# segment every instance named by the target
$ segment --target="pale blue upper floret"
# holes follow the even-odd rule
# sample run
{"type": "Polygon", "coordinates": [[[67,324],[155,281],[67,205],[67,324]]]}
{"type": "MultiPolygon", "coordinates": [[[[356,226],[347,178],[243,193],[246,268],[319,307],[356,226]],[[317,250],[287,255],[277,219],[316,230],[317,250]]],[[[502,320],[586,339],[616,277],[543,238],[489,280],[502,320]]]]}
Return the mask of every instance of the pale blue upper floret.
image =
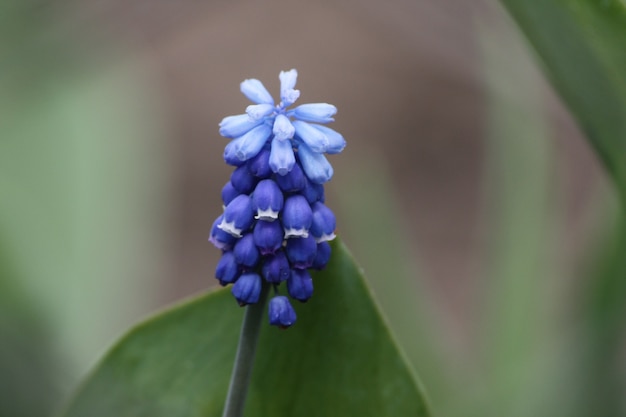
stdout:
{"type": "Polygon", "coordinates": [[[255,104],[247,107],[246,114],[225,117],[220,124],[220,134],[233,140],[227,145],[224,156],[227,162],[236,165],[238,161],[244,162],[256,156],[264,147],[267,142],[271,142],[269,163],[273,172],[284,176],[291,171],[296,162],[293,150],[297,151],[304,172],[311,181],[321,184],[329,180],[333,174],[333,170],[323,153],[336,154],[344,149],[346,142],[341,134],[323,125],[332,121],[337,110],[335,106],[325,103],[303,104],[292,109],[288,109],[298,98],[300,93],[295,87],[297,79],[297,70],[293,70],[280,72],[279,78],[281,84],[280,103],[276,105],[271,95],[259,80],[247,79],[241,83],[241,92],[255,104]]]}

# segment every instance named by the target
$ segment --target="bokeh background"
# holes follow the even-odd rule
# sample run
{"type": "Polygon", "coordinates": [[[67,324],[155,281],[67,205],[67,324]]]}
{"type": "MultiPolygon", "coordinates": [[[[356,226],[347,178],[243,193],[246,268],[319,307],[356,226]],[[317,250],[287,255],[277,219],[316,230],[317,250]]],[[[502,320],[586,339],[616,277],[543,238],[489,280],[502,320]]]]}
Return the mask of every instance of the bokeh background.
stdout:
{"type": "Polygon", "coordinates": [[[91,0],[87,1],[5,0],[0,9],[0,417],[45,416],[57,409],[112,342],[141,318],[167,304],[214,286],[213,272],[219,252],[206,241],[212,221],[221,212],[220,189],[231,173],[220,157],[227,140],[219,136],[217,125],[224,116],[242,113],[248,104],[238,87],[244,78],[258,78],[276,95],[279,70],[299,69],[300,102],[329,102],[340,108],[333,127],[349,141],[343,154],[330,157],[336,174],[327,187],[327,200],[338,216],[338,233],[362,265],[400,343],[428,390],[437,416],[565,415],[577,408],[576,371],[580,307],[599,249],[613,226],[616,203],[612,186],[577,126],[543,76],[532,51],[496,0],[374,1],[150,1],[91,0]]]}

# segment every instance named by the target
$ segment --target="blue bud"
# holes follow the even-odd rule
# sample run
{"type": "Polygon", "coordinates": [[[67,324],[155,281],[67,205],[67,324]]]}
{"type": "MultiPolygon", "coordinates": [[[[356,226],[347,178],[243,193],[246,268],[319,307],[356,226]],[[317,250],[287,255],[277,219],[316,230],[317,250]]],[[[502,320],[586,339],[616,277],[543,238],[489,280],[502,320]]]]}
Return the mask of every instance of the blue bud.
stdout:
{"type": "Polygon", "coordinates": [[[241,194],[238,190],[234,188],[231,182],[229,180],[222,189],[221,194],[222,200],[224,205],[226,206],[236,197],[241,194]]]}
{"type": "Polygon", "coordinates": [[[283,230],[279,222],[265,221],[259,220],[254,227],[253,233],[254,243],[262,255],[274,254],[281,246],[283,241],[283,230]]]}
{"type": "Polygon", "coordinates": [[[284,329],[289,327],[296,322],[296,314],[287,297],[283,296],[275,296],[270,300],[268,310],[269,321],[271,325],[274,325],[284,329]]]}
{"type": "Polygon", "coordinates": [[[336,219],[333,212],[321,202],[317,202],[311,205],[313,216],[310,232],[318,243],[332,240],[336,237],[334,233],[336,226],[336,219]]]}
{"type": "Polygon", "coordinates": [[[258,104],[256,105],[251,105],[246,108],[246,112],[249,117],[254,120],[258,120],[270,115],[274,112],[275,108],[272,104],[258,104]]]}
{"type": "Polygon", "coordinates": [[[258,302],[261,290],[262,283],[261,278],[257,273],[246,273],[239,277],[233,286],[231,291],[241,307],[249,304],[253,304],[258,302]]]}
{"type": "Polygon", "coordinates": [[[281,92],[281,100],[284,107],[287,107],[294,103],[299,97],[300,93],[299,91],[294,89],[297,81],[297,71],[293,69],[289,71],[281,71],[279,75],[280,82],[281,86],[280,90],[281,92]]]}
{"type": "Polygon", "coordinates": [[[250,232],[241,238],[235,243],[233,251],[237,263],[244,267],[251,269],[255,267],[259,261],[260,257],[259,251],[256,245],[255,245],[253,236],[250,232]]]}
{"type": "Polygon", "coordinates": [[[240,269],[235,259],[234,255],[232,251],[228,251],[223,253],[217,265],[216,270],[215,276],[219,281],[222,286],[224,286],[230,283],[234,283],[240,275],[241,273],[240,269]]]}
{"type": "Polygon", "coordinates": [[[231,175],[230,182],[235,189],[241,194],[248,194],[252,192],[257,183],[257,178],[250,173],[248,169],[247,165],[242,165],[235,169],[231,175]]]}
{"type": "Polygon", "coordinates": [[[242,232],[248,230],[254,221],[254,213],[252,209],[252,203],[250,197],[242,194],[234,198],[226,207],[223,215],[223,219],[217,227],[233,236],[238,238],[242,236],[242,232]]]}
{"type": "Polygon", "coordinates": [[[214,222],[212,226],[210,236],[208,240],[218,248],[222,250],[227,250],[231,249],[236,239],[235,237],[228,233],[220,229],[219,226],[222,222],[224,218],[224,215],[220,215],[214,222]]]}
{"type": "Polygon", "coordinates": [[[234,166],[240,166],[246,163],[237,157],[236,150],[239,142],[241,138],[239,138],[230,141],[226,146],[224,150],[223,157],[224,161],[228,164],[234,166]]]}
{"type": "Polygon", "coordinates": [[[295,131],[294,127],[289,120],[284,114],[278,114],[274,120],[273,129],[273,133],[276,140],[285,140],[293,138],[295,131]]]}
{"type": "Polygon", "coordinates": [[[259,178],[269,178],[272,174],[269,161],[270,157],[270,150],[264,148],[254,157],[247,161],[248,170],[255,176],[259,178]]]}
{"type": "Polygon", "coordinates": [[[306,122],[296,120],[292,123],[295,128],[296,135],[314,152],[319,153],[325,152],[329,145],[329,141],[325,134],[308,123],[306,122]]]}
{"type": "Polygon", "coordinates": [[[262,266],[262,275],[268,282],[277,284],[288,279],[290,275],[290,267],[288,259],[283,251],[277,251],[275,254],[264,257],[264,262],[262,266]]]}
{"type": "Polygon", "coordinates": [[[254,128],[236,140],[234,147],[235,153],[238,159],[245,161],[257,155],[263,147],[268,139],[271,135],[271,127],[266,124],[263,124],[254,128]]]}
{"type": "Polygon", "coordinates": [[[294,164],[291,171],[284,175],[277,175],[275,179],[279,187],[285,192],[297,192],[303,190],[306,186],[306,179],[304,174],[299,164],[294,164]]]}
{"type": "Polygon", "coordinates": [[[298,269],[303,269],[311,267],[315,258],[317,249],[317,244],[312,236],[306,237],[292,239],[288,239],[286,243],[285,251],[292,267],[298,269]]]}
{"type": "Polygon", "coordinates": [[[324,186],[321,184],[314,183],[309,180],[304,176],[306,180],[306,185],[302,193],[310,204],[312,204],[318,201],[324,202],[325,198],[324,193],[324,186]]]}
{"type": "Polygon", "coordinates": [[[325,135],[328,140],[328,146],[325,153],[332,154],[336,154],[341,152],[346,146],[346,142],[342,135],[334,130],[325,126],[319,125],[313,125],[314,128],[320,131],[325,135]]]}
{"type": "Polygon", "coordinates": [[[295,159],[292,142],[289,140],[272,140],[271,145],[271,152],[269,160],[269,164],[273,172],[279,175],[285,175],[292,170],[295,163],[295,159]]]}
{"type": "Polygon", "coordinates": [[[219,124],[220,127],[219,132],[222,136],[229,138],[236,138],[241,136],[248,132],[255,127],[263,123],[263,120],[257,120],[251,119],[246,113],[241,115],[237,115],[225,117],[219,124]]]}
{"type": "Polygon", "coordinates": [[[320,184],[324,183],[331,179],[333,174],[333,169],[323,154],[314,152],[304,143],[300,143],[298,150],[298,155],[304,171],[307,176],[312,182],[320,184]]]}
{"type": "Polygon", "coordinates": [[[336,114],[337,108],[333,105],[325,103],[313,103],[309,104],[304,104],[299,106],[294,109],[294,117],[305,122],[326,123],[334,121],[335,120],[331,117],[336,114]]]}
{"type": "Polygon", "coordinates": [[[306,269],[293,269],[287,282],[287,289],[290,296],[302,302],[306,302],[313,294],[313,285],[311,276],[306,269]]]}
{"type": "Polygon", "coordinates": [[[267,179],[259,182],[256,187],[252,196],[252,208],[256,213],[255,219],[270,221],[277,219],[280,211],[282,210],[284,201],[283,195],[277,184],[273,180],[267,179]]]}
{"type": "Polygon", "coordinates": [[[317,250],[314,261],[311,267],[315,269],[320,270],[324,269],[330,259],[331,253],[331,245],[327,242],[322,242],[317,245],[317,250]]]}
{"type": "Polygon", "coordinates": [[[240,89],[243,94],[251,101],[258,104],[269,104],[273,105],[274,101],[271,95],[268,91],[260,81],[256,79],[245,79],[240,85],[240,89]]]}
{"type": "Polygon", "coordinates": [[[307,237],[312,221],[312,212],[309,204],[305,198],[301,195],[294,195],[287,198],[283,207],[282,220],[282,224],[285,231],[285,238],[296,237],[307,237]]]}

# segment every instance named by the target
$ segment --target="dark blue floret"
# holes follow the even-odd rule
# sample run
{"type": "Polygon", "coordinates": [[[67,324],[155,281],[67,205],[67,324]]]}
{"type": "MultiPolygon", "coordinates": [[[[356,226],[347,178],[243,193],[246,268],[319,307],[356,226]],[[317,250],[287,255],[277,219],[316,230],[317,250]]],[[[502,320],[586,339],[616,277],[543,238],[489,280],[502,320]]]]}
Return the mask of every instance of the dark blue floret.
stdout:
{"type": "Polygon", "coordinates": [[[310,204],[312,204],[318,201],[323,203],[325,198],[324,193],[324,188],[322,184],[313,183],[307,179],[305,188],[303,189],[302,193],[310,204]]]}
{"type": "Polygon", "coordinates": [[[235,198],[226,206],[222,222],[217,226],[222,230],[236,237],[241,237],[242,233],[243,232],[250,228],[254,220],[254,213],[252,209],[252,203],[250,198],[246,195],[240,195],[235,198]]]}
{"type": "Polygon", "coordinates": [[[312,205],[313,220],[311,225],[310,232],[315,238],[317,242],[321,242],[335,239],[334,231],[336,227],[336,220],[333,212],[321,202],[317,202],[312,205]]]}
{"type": "Polygon", "coordinates": [[[287,287],[289,295],[293,298],[305,303],[313,294],[313,286],[312,279],[309,273],[306,269],[292,269],[289,279],[287,281],[287,287]]]}
{"type": "Polygon", "coordinates": [[[226,206],[236,197],[241,194],[238,190],[234,188],[231,182],[230,181],[226,183],[226,184],[222,189],[221,193],[223,204],[226,206]]]}
{"type": "Polygon", "coordinates": [[[218,225],[222,223],[224,216],[220,215],[214,222],[211,229],[211,234],[208,240],[212,243],[218,248],[222,250],[230,250],[235,242],[236,238],[230,234],[220,229],[218,225]]]}
{"type": "Polygon", "coordinates": [[[215,276],[219,281],[222,286],[235,282],[241,273],[240,269],[235,259],[234,255],[232,251],[228,251],[223,253],[217,265],[216,270],[215,276]]]}
{"type": "Polygon", "coordinates": [[[277,219],[279,212],[283,209],[284,199],[283,194],[276,183],[272,179],[267,179],[259,182],[254,191],[252,198],[252,208],[255,213],[255,218],[269,221],[277,219]]]}
{"type": "Polygon", "coordinates": [[[268,282],[277,284],[288,279],[290,275],[290,265],[284,251],[280,250],[273,255],[269,255],[265,257],[262,267],[262,276],[268,282]]]}
{"type": "Polygon", "coordinates": [[[268,315],[270,324],[283,328],[289,327],[295,323],[296,319],[296,314],[287,297],[283,296],[275,296],[269,301],[268,315]]]}
{"type": "Polygon", "coordinates": [[[295,164],[290,172],[285,175],[276,175],[276,181],[282,191],[287,192],[296,192],[300,191],[304,189],[306,185],[306,179],[304,174],[301,168],[298,164],[295,164]]]}
{"type": "Polygon", "coordinates": [[[253,158],[247,161],[247,165],[250,172],[255,176],[262,179],[268,178],[272,175],[272,171],[270,167],[269,161],[270,155],[270,149],[264,148],[253,158]]]}
{"type": "Polygon", "coordinates": [[[233,286],[231,292],[241,306],[258,302],[261,290],[262,281],[260,276],[255,273],[246,273],[239,277],[233,286]]]}
{"type": "Polygon", "coordinates": [[[322,242],[317,244],[317,249],[315,257],[312,266],[313,269],[321,270],[325,268],[327,264],[330,259],[331,253],[331,248],[329,242],[322,242]]]}
{"type": "Polygon", "coordinates": [[[298,194],[288,197],[285,201],[281,220],[285,231],[285,238],[296,237],[304,237],[308,236],[308,232],[312,222],[312,209],[304,196],[298,194]]]}
{"type": "Polygon", "coordinates": [[[243,165],[236,168],[231,175],[230,182],[234,188],[242,194],[247,194],[251,193],[256,185],[258,180],[248,169],[247,165],[243,165]]]}
{"type": "Polygon", "coordinates": [[[282,245],[284,235],[283,230],[279,222],[275,221],[267,221],[259,220],[254,227],[253,236],[255,245],[259,250],[262,255],[274,254],[282,245]]]}
{"type": "Polygon", "coordinates": [[[260,256],[259,250],[255,244],[254,239],[252,233],[248,233],[241,238],[235,243],[233,251],[236,262],[243,267],[250,269],[254,268],[257,264],[259,262],[260,256]]]}
{"type": "Polygon", "coordinates": [[[288,240],[285,249],[287,256],[293,268],[302,269],[311,267],[315,258],[317,248],[317,244],[313,236],[307,236],[309,237],[293,238],[288,240]]]}

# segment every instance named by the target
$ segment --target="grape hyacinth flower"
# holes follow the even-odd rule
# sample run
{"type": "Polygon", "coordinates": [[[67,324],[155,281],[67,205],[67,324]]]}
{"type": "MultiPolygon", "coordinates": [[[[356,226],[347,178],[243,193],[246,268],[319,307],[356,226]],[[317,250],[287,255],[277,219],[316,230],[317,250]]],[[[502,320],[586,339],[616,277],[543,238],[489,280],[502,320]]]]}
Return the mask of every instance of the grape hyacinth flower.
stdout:
{"type": "Polygon", "coordinates": [[[225,211],[213,223],[209,240],[223,253],[216,270],[216,277],[222,286],[232,284],[232,294],[241,306],[259,302],[262,285],[272,285],[275,294],[268,305],[269,323],[285,329],[296,322],[296,314],[287,296],[280,294],[284,290],[293,299],[304,303],[313,295],[313,281],[308,269],[322,270],[331,257],[331,246],[327,243],[335,237],[335,215],[325,204],[323,184],[332,178],[333,170],[325,155],[340,153],[346,145],[343,135],[323,125],[332,121],[337,110],[335,106],[325,103],[304,104],[291,108],[301,94],[296,88],[297,70],[280,72],[280,101],[277,105],[270,94],[259,80],[247,79],[241,83],[241,92],[254,103],[247,107],[245,114],[225,117],[220,124],[220,134],[232,140],[226,145],[223,156],[226,163],[236,167],[221,193],[225,211]]]}

